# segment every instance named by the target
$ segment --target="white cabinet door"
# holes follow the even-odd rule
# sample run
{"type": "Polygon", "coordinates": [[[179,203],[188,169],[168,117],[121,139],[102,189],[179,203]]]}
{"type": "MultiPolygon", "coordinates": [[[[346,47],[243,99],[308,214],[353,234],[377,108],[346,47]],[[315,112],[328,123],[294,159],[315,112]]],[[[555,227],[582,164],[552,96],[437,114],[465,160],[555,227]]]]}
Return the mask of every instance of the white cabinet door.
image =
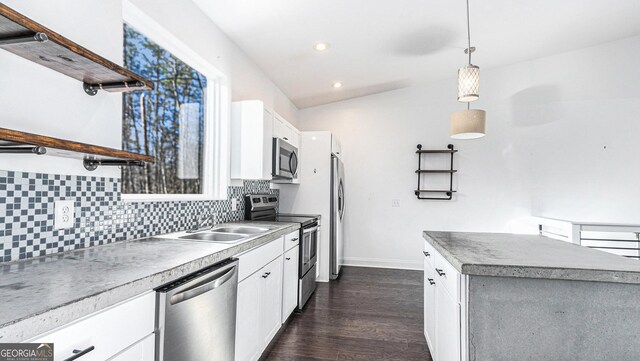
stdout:
{"type": "MultiPolygon", "coordinates": [[[[154,361],[155,357],[155,334],[150,334],[149,336],[132,346],[123,352],[108,360],[109,361],[154,361]]],[[[81,357],[78,361],[82,361],[81,357]]]]}
{"type": "Polygon", "coordinates": [[[437,351],[435,348],[436,344],[436,308],[435,310],[436,302],[436,281],[433,269],[429,267],[427,259],[425,257],[424,280],[424,331],[426,340],[431,353],[434,357],[437,351]]]}
{"type": "MultiPolygon", "coordinates": [[[[284,121],[280,116],[276,114],[273,118],[273,137],[282,138],[280,139],[288,138],[287,135],[288,133],[287,128],[284,121]]],[[[289,139],[284,139],[287,140],[289,139]]]]}
{"type": "Polygon", "coordinates": [[[300,246],[295,246],[295,247],[287,251],[284,256],[283,279],[283,290],[282,313],[282,318],[281,322],[284,323],[297,306],[298,284],[299,247],[300,246]]]}
{"type": "Polygon", "coordinates": [[[341,144],[339,140],[337,139],[335,135],[332,135],[332,139],[331,148],[332,154],[336,155],[338,158],[342,158],[341,144]]]}
{"type": "Polygon", "coordinates": [[[257,360],[262,353],[263,339],[261,333],[261,329],[259,325],[262,303],[261,297],[263,280],[262,273],[258,271],[238,284],[237,299],[236,333],[235,354],[235,361],[250,361],[257,360]]]}
{"type": "Polygon", "coordinates": [[[300,146],[300,135],[297,129],[290,124],[286,124],[286,137],[288,138],[288,142],[297,148],[301,147],[300,146]]]}
{"type": "MultiPolygon", "coordinates": [[[[456,299],[454,300],[441,283],[436,283],[436,330],[437,336],[435,340],[436,346],[435,345],[436,354],[434,359],[438,361],[461,361],[461,339],[460,306],[456,299]]],[[[438,282],[437,278],[435,281],[438,282]]]]}
{"type": "Polygon", "coordinates": [[[250,100],[248,101],[232,102],[230,135],[231,142],[230,163],[231,179],[255,179],[272,180],[272,158],[273,116],[271,112],[265,109],[262,101],[250,100]]]}
{"type": "Polygon", "coordinates": [[[260,287],[261,292],[260,299],[261,302],[259,315],[260,319],[260,334],[262,338],[261,349],[264,349],[275,335],[281,326],[282,298],[283,256],[281,255],[263,268],[262,270],[258,272],[261,284],[260,287]]]}
{"type": "Polygon", "coordinates": [[[284,140],[288,143],[299,149],[300,143],[300,135],[298,130],[292,125],[277,114],[274,116],[273,127],[273,136],[284,140]]]}

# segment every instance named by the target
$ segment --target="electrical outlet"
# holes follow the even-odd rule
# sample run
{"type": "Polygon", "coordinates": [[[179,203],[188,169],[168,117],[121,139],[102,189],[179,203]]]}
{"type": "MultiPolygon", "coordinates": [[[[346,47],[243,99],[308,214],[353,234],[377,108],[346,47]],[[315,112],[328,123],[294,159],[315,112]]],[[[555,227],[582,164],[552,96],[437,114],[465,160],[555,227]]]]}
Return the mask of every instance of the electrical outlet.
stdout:
{"type": "Polygon", "coordinates": [[[231,201],[231,205],[232,211],[237,211],[237,200],[238,202],[237,198],[232,198],[231,201]]]}
{"type": "Polygon", "coordinates": [[[392,199],[392,207],[400,207],[400,200],[398,199],[392,199]]]}
{"type": "Polygon", "coordinates": [[[63,229],[72,228],[74,225],[75,217],[74,200],[59,200],[54,203],[55,218],[54,225],[54,229],[63,229]]]}

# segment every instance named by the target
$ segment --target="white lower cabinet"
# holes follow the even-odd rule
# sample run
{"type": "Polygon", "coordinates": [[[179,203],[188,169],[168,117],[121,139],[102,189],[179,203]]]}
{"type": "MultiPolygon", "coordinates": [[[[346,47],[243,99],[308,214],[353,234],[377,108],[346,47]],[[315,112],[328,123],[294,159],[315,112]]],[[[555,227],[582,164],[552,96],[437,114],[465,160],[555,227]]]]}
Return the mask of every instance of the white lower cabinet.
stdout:
{"type": "Polygon", "coordinates": [[[243,361],[256,360],[260,357],[262,350],[261,333],[261,329],[258,324],[261,304],[261,295],[262,291],[261,284],[261,274],[256,272],[238,284],[237,300],[235,354],[235,361],[243,361]]]}
{"type": "Polygon", "coordinates": [[[283,290],[282,286],[283,268],[283,256],[280,256],[263,268],[261,277],[261,295],[260,322],[259,322],[262,340],[261,345],[265,348],[279,329],[282,324],[281,320],[282,304],[282,296],[283,290]]]}
{"type": "Polygon", "coordinates": [[[299,246],[295,246],[295,247],[287,251],[284,256],[283,277],[283,289],[282,312],[282,317],[281,322],[284,323],[297,306],[298,286],[299,246]]]}
{"type": "Polygon", "coordinates": [[[424,331],[426,340],[433,357],[435,357],[436,349],[435,350],[436,342],[436,291],[435,272],[431,269],[427,267],[427,263],[425,260],[424,293],[424,331]]]}
{"type": "MultiPolygon", "coordinates": [[[[124,351],[109,359],[108,361],[154,361],[155,357],[155,334],[151,334],[144,339],[140,341],[124,351]]],[[[79,361],[83,361],[80,358],[79,361]]]]}
{"type": "Polygon", "coordinates": [[[238,256],[240,260],[240,273],[253,272],[238,283],[235,356],[235,361],[254,361],[259,359],[262,353],[277,333],[282,325],[297,305],[298,245],[291,240],[298,230],[277,240],[261,246],[238,256]],[[293,248],[286,249],[291,244],[296,244],[293,248]],[[285,239],[291,241],[285,244],[285,239]]]}
{"type": "Polygon", "coordinates": [[[66,359],[76,354],[75,350],[88,352],[78,359],[85,361],[102,361],[111,359],[120,361],[139,360],[150,361],[154,359],[154,341],[153,334],[155,326],[155,292],[150,292],[120,303],[30,340],[25,342],[54,343],[54,357],[56,361],[66,359]],[[126,352],[135,348],[130,354],[126,352]],[[152,347],[148,348],[150,342],[152,347]],[[141,356],[136,358],[136,354],[141,356]]]}
{"type": "Polygon", "coordinates": [[[464,349],[466,343],[465,338],[466,327],[463,327],[466,320],[462,311],[466,301],[465,297],[466,279],[439,253],[426,242],[424,253],[425,257],[424,264],[424,331],[428,346],[434,361],[465,361],[467,354],[464,349]]]}
{"type": "Polygon", "coordinates": [[[435,346],[436,356],[435,360],[440,361],[460,361],[461,352],[460,345],[461,332],[460,321],[460,304],[450,296],[444,287],[436,287],[436,329],[435,346]]]}

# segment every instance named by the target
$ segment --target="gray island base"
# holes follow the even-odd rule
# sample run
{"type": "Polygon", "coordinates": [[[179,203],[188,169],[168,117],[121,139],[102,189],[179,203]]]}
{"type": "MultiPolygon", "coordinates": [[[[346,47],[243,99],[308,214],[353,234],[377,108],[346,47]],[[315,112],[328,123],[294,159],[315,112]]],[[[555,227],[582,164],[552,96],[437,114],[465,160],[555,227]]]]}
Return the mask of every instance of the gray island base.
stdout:
{"type": "Polygon", "coordinates": [[[464,360],[542,360],[565,361],[640,360],[640,262],[573,244],[536,235],[433,232],[425,231],[425,335],[435,361],[464,360]],[[455,309],[458,313],[459,326],[453,330],[443,322],[456,321],[455,309]],[[459,335],[459,342],[449,341],[459,335]]]}

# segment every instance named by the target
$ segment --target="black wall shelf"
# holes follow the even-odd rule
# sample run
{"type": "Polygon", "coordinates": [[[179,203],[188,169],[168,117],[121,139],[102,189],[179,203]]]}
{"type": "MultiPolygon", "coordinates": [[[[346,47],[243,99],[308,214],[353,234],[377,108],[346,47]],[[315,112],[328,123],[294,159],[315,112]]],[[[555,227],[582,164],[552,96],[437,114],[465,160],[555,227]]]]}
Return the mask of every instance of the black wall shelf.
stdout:
{"type": "Polygon", "coordinates": [[[427,200],[451,200],[453,197],[453,193],[457,192],[453,188],[453,174],[458,171],[453,169],[453,155],[459,151],[455,149],[453,144],[449,144],[445,150],[437,149],[423,150],[421,144],[417,144],[416,154],[418,154],[418,168],[415,172],[417,175],[417,188],[414,193],[418,199],[427,200]],[[446,154],[450,155],[450,169],[422,169],[422,156],[425,154],[446,154]],[[449,174],[449,189],[441,190],[443,189],[421,189],[421,185],[423,186],[425,182],[422,180],[422,176],[426,174],[449,174]],[[422,194],[434,194],[442,194],[445,196],[439,197],[423,197],[422,194]]]}

